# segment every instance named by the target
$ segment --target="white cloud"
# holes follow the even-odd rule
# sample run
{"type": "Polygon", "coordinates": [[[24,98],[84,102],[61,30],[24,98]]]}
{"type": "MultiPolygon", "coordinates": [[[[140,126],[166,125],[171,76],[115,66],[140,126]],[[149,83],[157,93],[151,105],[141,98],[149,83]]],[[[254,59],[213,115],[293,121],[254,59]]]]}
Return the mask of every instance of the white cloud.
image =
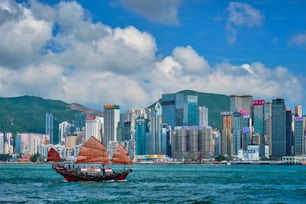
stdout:
{"type": "Polygon", "coordinates": [[[291,38],[289,42],[292,44],[303,47],[306,47],[306,32],[302,33],[296,35],[291,38]]]}
{"type": "Polygon", "coordinates": [[[15,20],[19,18],[20,14],[22,11],[21,7],[16,3],[9,0],[2,0],[0,3],[0,25],[5,22],[15,20]]]}
{"type": "Polygon", "coordinates": [[[227,20],[226,28],[228,33],[227,32],[228,43],[232,44],[236,41],[237,35],[237,28],[245,26],[250,28],[261,25],[264,19],[264,17],[262,13],[258,10],[246,3],[232,2],[230,2],[228,7],[227,8],[227,9],[229,13],[229,17],[227,20]]]}
{"type": "Polygon", "coordinates": [[[132,26],[121,28],[113,28],[100,22],[93,23],[89,18],[84,18],[84,9],[75,2],[63,2],[53,7],[40,4],[36,2],[33,7],[24,8],[18,4],[18,18],[0,23],[0,33],[6,41],[0,41],[0,96],[39,95],[43,97],[63,100],[70,103],[74,102],[93,105],[102,109],[103,104],[114,103],[118,104],[124,109],[146,107],[161,97],[162,93],[171,93],[185,89],[224,94],[249,94],[259,98],[283,97],[293,102],[301,102],[304,92],[302,82],[290,73],[287,68],[283,67],[270,68],[261,63],[253,62],[237,65],[224,62],[212,66],[206,59],[190,46],[183,46],[175,47],[170,56],[156,57],[157,46],[153,36],[132,26]],[[61,14],[65,9],[65,13],[78,12],[72,16],[61,14]],[[60,25],[56,32],[52,32],[53,25],[60,25]],[[43,15],[45,10],[51,16],[43,15]]]}
{"type": "Polygon", "coordinates": [[[51,31],[52,31],[50,23],[39,19],[34,18],[31,11],[25,8],[17,10],[21,13],[15,14],[21,17],[16,20],[12,20],[3,22],[0,26],[0,34],[1,38],[0,45],[0,65],[7,65],[11,66],[18,67],[24,64],[30,63],[37,60],[39,57],[41,49],[44,44],[51,36],[51,31]]]}
{"type": "Polygon", "coordinates": [[[181,2],[181,0],[153,0],[155,1],[149,0],[122,0],[123,3],[126,8],[136,13],[144,16],[150,20],[151,21],[167,25],[179,25],[178,12],[178,8],[181,2]]]}
{"type": "Polygon", "coordinates": [[[210,71],[210,66],[206,60],[205,61],[204,57],[200,56],[196,52],[191,46],[186,46],[188,47],[177,47],[174,49],[172,54],[175,60],[176,60],[181,64],[184,70],[184,74],[199,74],[203,75],[204,74],[208,74],[210,71]]]}

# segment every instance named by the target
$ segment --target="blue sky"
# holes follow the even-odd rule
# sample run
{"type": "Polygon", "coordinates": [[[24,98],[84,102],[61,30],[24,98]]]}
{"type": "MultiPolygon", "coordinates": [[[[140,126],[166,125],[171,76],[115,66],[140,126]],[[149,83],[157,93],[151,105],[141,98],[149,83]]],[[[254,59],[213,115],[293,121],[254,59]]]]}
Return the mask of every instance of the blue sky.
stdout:
{"type": "Polygon", "coordinates": [[[263,1],[163,0],[115,0],[95,1],[91,0],[67,1],[50,0],[34,1],[21,1],[0,0],[0,62],[0,96],[36,95],[48,98],[80,103],[90,107],[102,108],[103,104],[114,103],[121,105],[124,109],[146,107],[166,93],[173,93],[181,90],[188,89],[204,92],[227,94],[251,94],[256,99],[270,100],[277,97],[285,98],[288,107],[302,104],[306,110],[306,2],[302,0],[263,1]]]}

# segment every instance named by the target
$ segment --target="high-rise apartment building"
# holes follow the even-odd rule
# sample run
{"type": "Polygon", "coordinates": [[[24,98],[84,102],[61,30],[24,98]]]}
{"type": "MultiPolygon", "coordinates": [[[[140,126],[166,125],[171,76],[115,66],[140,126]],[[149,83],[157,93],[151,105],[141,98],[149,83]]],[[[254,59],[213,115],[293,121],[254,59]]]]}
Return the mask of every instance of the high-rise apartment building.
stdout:
{"type": "Polygon", "coordinates": [[[221,134],[221,155],[224,156],[232,156],[232,133],[230,129],[224,128],[226,129],[222,129],[221,134]]]}
{"type": "Polygon", "coordinates": [[[107,145],[111,142],[113,142],[117,141],[117,131],[118,123],[120,120],[120,106],[118,105],[104,105],[104,133],[103,142],[106,146],[107,145]]]}
{"type": "Polygon", "coordinates": [[[0,133],[0,154],[4,154],[4,133],[0,133]]]}
{"type": "Polygon", "coordinates": [[[223,112],[221,113],[222,121],[221,140],[221,155],[224,156],[232,156],[233,152],[233,142],[232,138],[233,120],[233,114],[230,112],[223,112]]]}
{"type": "Polygon", "coordinates": [[[13,143],[10,142],[13,140],[13,136],[11,132],[2,132],[4,133],[0,133],[0,154],[12,154],[13,152],[13,143]]]}
{"type": "Polygon", "coordinates": [[[210,158],[214,153],[213,132],[210,127],[190,126],[176,126],[173,133],[172,146],[172,154],[173,158],[180,160],[186,159],[199,160],[205,158],[210,158]]]}
{"type": "Polygon", "coordinates": [[[277,98],[272,100],[272,156],[275,157],[279,157],[286,156],[286,109],[285,100],[280,98],[277,98]]]}
{"type": "Polygon", "coordinates": [[[174,129],[172,137],[172,152],[173,158],[175,158],[179,160],[181,160],[187,157],[187,140],[188,130],[182,126],[176,126],[174,129]]]}
{"type": "Polygon", "coordinates": [[[233,116],[231,112],[223,112],[221,113],[222,121],[222,129],[232,129],[233,127],[233,116]]]}
{"type": "Polygon", "coordinates": [[[72,125],[66,121],[64,121],[60,123],[59,126],[59,140],[61,144],[64,144],[65,140],[70,133],[71,135],[71,127],[72,125]]]}
{"type": "Polygon", "coordinates": [[[199,142],[199,147],[198,147],[201,159],[205,159],[212,158],[212,157],[215,153],[214,139],[213,136],[213,129],[210,127],[199,127],[199,134],[198,138],[199,142]]]}

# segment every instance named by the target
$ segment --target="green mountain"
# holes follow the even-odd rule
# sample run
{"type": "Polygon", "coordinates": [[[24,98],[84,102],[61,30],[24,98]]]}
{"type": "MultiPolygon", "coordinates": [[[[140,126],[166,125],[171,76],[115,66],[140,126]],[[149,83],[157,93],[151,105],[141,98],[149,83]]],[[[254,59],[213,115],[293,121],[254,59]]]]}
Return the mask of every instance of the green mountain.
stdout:
{"type": "MultiPolygon", "coordinates": [[[[68,104],[59,100],[44,99],[40,97],[30,96],[22,96],[20,97],[16,97],[8,98],[0,97],[0,132],[10,132],[14,133],[18,132],[45,133],[45,117],[48,112],[53,114],[54,120],[54,135],[58,135],[58,124],[65,121],[78,124],[78,118],[85,118],[86,115],[94,115],[103,116],[103,112],[96,110],[89,109],[79,104],[74,103],[68,104]]],[[[205,106],[208,108],[209,120],[209,125],[214,128],[221,128],[221,119],[220,112],[229,110],[229,96],[219,94],[205,93],[188,90],[178,92],[188,95],[198,95],[198,104],[201,106],[205,106]]]]}
{"type": "Polygon", "coordinates": [[[74,104],[68,104],[62,101],[56,100],[44,99],[39,97],[31,96],[23,96],[19,97],[5,98],[0,97],[0,132],[11,132],[15,133],[18,132],[45,133],[45,121],[46,113],[49,112],[53,114],[54,120],[54,135],[58,134],[58,124],[64,121],[67,121],[71,123],[78,117],[88,115],[100,115],[103,113],[100,111],[88,109],[81,105],[73,103],[74,104]]]}

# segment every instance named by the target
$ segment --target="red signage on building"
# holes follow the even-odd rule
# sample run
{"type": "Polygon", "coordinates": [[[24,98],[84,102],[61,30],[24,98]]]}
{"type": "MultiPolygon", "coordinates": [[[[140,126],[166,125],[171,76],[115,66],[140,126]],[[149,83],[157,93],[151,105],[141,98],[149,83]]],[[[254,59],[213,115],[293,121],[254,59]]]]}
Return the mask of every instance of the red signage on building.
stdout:
{"type": "Polygon", "coordinates": [[[248,111],[246,110],[240,110],[240,113],[243,115],[248,115],[248,111]]]}
{"type": "Polygon", "coordinates": [[[265,104],[265,100],[253,100],[252,103],[253,106],[260,105],[264,105],[265,104]]]}
{"type": "Polygon", "coordinates": [[[95,120],[96,118],[96,116],[86,116],[86,120],[95,120]]]}

